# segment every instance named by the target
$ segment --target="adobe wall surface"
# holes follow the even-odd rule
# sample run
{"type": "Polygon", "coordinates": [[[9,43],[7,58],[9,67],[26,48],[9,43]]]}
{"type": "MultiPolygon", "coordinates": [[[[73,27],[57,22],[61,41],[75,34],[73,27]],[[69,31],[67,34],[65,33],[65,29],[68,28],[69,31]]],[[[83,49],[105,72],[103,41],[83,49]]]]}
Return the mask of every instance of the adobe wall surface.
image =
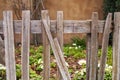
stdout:
{"type": "Polygon", "coordinates": [[[102,10],[103,0],[46,0],[45,6],[47,10],[48,9],[50,13],[50,15],[52,19],[56,19],[56,11],[60,10],[64,11],[64,19],[68,19],[77,20],[75,19],[79,20],[79,19],[81,20],[86,19],[90,19],[91,17],[92,12],[98,12],[101,20],[102,18],[102,10]]]}
{"type": "MultiPolygon", "coordinates": [[[[56,13],[59,9],[60,10],[64,12],[64,19],[67,20],[80,20],[91,19],[92,12],[98,12],[99,16],[99,19],[102,19],[103,18],[103,14],[102,10],[103,0],[46,0],[45,6],[47,10],[48,8],[50,15],[51,20],[52,19],[56,19],[56,13]]],[[[83,37],[83,35],[81,34],[65,34],[64,37],[64,42],[67,43],[71,42],[71,38],[75,37],[76,36],[83,37]]],[[[102,38],[98,39],[101,41],[100,39],[102,38]]]]}

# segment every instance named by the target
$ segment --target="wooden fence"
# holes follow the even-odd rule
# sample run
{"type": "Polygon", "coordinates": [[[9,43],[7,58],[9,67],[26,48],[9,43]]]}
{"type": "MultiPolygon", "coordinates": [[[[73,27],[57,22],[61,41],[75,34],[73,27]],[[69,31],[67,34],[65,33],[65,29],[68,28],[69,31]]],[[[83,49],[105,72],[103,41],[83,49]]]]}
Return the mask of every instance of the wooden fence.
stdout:
{"type": "MultiPolygon", "coordinates": [[[[107,56],[106,58],[107,52],[107,51],[109,36],[112,20],[112,15],[110,12],[108,15],[106,21],[100,20],[98,20],[98,14],[97,12],[93,12],[91,20],[82,20],[84,21],[78,20],[63,20],[63,13],[62,11],[58,11],[57,14],[57,20],[50,20],[47,10],[43,10],[41,13],[42,17],[42,20],[30,20],[30,11],[26,10],[28,11],[22,11],[22,20],[13,20],[12,11],[4,11],[3,14],[4,20],[2,21],[0,21],[0,33],[3,34],[4,34],[5,50],[5,54],[6,70],[7,80],[16,80],[16,75],[15,58],[15,54],[14,37],[14,33],[17,34],[22,34],[22,39],[21,43],[22,43],[21,49],[21,53],[22,57],[21,56],[22,66],[22,80],[29,80],[29,58],[30,38],[30,33],[34,34],[35,33],[42,33],[43,41],[43,54],[44,64],[43,79],[45,80],[49,80],[50,76],[50,45],[52,49],[56,60],[56,61],[59,71],[61,77],[58,79],[67,80],[71,80],[70,73],[69,75],[68,69],[65,64],[65,61],[62,50],[63,46],[63,34],[66,33],[84,33],[86,34],[87,42],[87,55],[86,53],[87,66],[86,70],[87,74],[86,73],[87,79],[85,80],[104,80],[105,67],[107,56]],[[97,70],[98,60],[97,56],[98,52],[98,33],[103,33],[102,50],[101,62],[99,71],[97,70]],[[55,38],[54,36],[53,38],[52,34],[56,34],[55,38]]],[[[120,44],[119,40],[120,38],[120,27],[119,29],[120,23],[120,13],[115,13],[115,15],[114,24],[115,24],[113,32],[114,33],[113,42],[113,67],[112,80],[119,80],[120,78],[119,79],[120,73],[119,75],[120,68],[119,64],[120,58],[119,60],[120,54],[119,56],[120,44]]]]}

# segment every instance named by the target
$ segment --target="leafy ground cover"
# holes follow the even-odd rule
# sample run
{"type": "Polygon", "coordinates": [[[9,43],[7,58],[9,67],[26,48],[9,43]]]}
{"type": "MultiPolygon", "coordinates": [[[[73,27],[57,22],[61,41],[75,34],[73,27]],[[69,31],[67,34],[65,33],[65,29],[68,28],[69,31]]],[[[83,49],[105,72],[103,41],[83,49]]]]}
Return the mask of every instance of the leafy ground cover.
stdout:
{"type": "MultiPolygon", "coordinates": [[[[65,65],[66,64],[69,69],[69,70],[72,80],[85,80],[86,76],[86,51],[85,40],[77,39],[79,38],[74,38],[73,41],[73,43],[68,45],[65,45],[63,49],[64,55],[66,61],[65,65]]],[[[30,79],[33,80],[42,80],[43,76],[42,78],[43,70],[43,63],[42,52],[43,48],[42,46],[34,47],[36,46],[31,46],[30,49],[30,59],[29,57],[30,63],[30,79]]],[[[105,80],[113,80],[111,79],[112,71],[112,48],[113,47],[109,46],[108,51],[107,61],[106,68],[105,76],[105,80]]],[[[21,76],[21,54],[20,47],[16,48],[16,68],[17,80],[20,80],[21,76]]],[[[50,80],[57,80],[56,78],[57,74],[56,61],[52,52],[52,49],[51,52],[51,65],[50,63],[51,69],[50,80]]],[[[0,66],[0,80],[5,80],[5,67],[1,65],[0,66]]],[[[101,54],[101,49],[99,49],[98,55],[100,58],[101,54]]],[[[98,70],[99,68],[99,63],[98,65],[98,70]]]]}

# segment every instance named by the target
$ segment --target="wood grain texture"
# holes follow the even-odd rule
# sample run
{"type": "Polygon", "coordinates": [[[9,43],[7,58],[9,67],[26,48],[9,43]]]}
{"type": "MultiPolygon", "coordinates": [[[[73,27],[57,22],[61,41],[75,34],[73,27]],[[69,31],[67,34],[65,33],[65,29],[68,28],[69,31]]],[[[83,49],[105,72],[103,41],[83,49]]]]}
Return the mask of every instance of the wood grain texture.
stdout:
{"type": "Polygon", "coordinates": [[[113,67],[112,76],[112,80],[120,80],[120,71],[119,73],[120,69],[119,66],[120,68],[120,61],[119,63],[120,59],[119,56],[120,58],[120,12],[116,12],[114,15],[114,22],[115,26],[114,24],[113,38],[113,67]]]}
{"type": "MultiPolygon", "coordinates": [[[[57,50],[58,52],[58,57],[59,57],[63,67],[63,69],[68,79],[66,80],[71,80],[70,75],[68,71],[68,69],[65,63],[66,63],[65,58],[64,60],[64,56],[59,43],[57,38],[54,38],[54,42],[57,50]]],[[[63,78],[59,78],[63,80],[65,79],[63,78]]],[[[61,75],[62,75],[62,74],[61,73],[61,75]]]]}
{"type": "Polygon", "coordinates": [[[87,49],[86,60],[86,68],[87,66],[86,71],[86,80],[89,80],[90,70],[90,66],[91,54],[91,34],[89,32],[86,37],[87,37],[87,47],[86,51],[87,49]]]}
{"type": "Polygon", "coordinates": [[[102,53],[100,63],[100,68],[98,78],[98,80],[104,80],[104,76],[106,63],[107,57],[107,50],[109,41],[109,37],[110,31],[112,20],[112,15],[110,12],[107,17],[104,30],[102,44],[102,53]]]}
{"type": "Polygon", "coordinates": [[[22,67],[22,80],[29,80],[29,56],[30,42],[30,11],[26,10],[27,11],[23,11],[22,14],[22,43],[21,54],[22,56],[21,55],[22,67]]]}
{"type": "MultiPolygon", "coordinates": [[[[63,11],[57,11],[57,39],[58,39],[61,50],[63,50],[63,11]]],[[[59,71],[59,68],[58,70],[58,74],[57,72],[58,78],[58,80],[63,80],[61,75],[59,71]]]]}
{"type": "MultiPolygon", "coordinates": [[[[91,20],[63,20],[63,26],[64,24],[63,29],[64,33],[90,33],[91,20]]],[[[36,34],[37,33],[41,33],[41,29],[42,25],[41,24],[41,20],[31,20],[31,29],[30,27],[31,33],[36,34]]],[[[22,27],[21,24],[22,26],[22,21],[20,20],[14,20],[14,23],[13,24],[15,28],[15,33],[17,33],[21,34],[22,27]]],[[[57,26],[55,25],[57,25],[57,21],[55,20],[50,20],[50,25],[51,23],[50,28],[50,29],[52,33],[56,33],[57,26]]],[[[102,21],[97,21],[99,22],[98,31],[100,33],[102,33],[104,28],[104,25],[105,21],[101,20],[102,21]]],[[[3,34],[3,21],[0,21],[0,33],[3,34]]]]}
{"type": "Polygon", "coordinates": [[[97,12],[93,12],[92,17],[91,31],[91,53],[90,57],[91,55],[90,59],[91,57],[90,64],[90,73],[89,80],[97,80],[97,75],[96,77],[97,73],[97,62],[98,64],[97,56],[98,52],[97,54],[98,48],[98,26],[97,28],[98,24],[98,13],[97,12]]]}
{"type": "Polygon", "coordinates": [[[49,27],[47,23],[47,19],[46,21],[45,16],[46,15],[42,14],[42,21],[44,25],[44,28],[46,32],[48,38],[52,48],[53,52],[54,55],[57,63],[57,67],[58,66],[60,71],[63,78],[63,80],[72,80],[70,79],[69,78],[66,74],[67,72],[64,71],[64,66],[62,66],[62,63],[58,54],[59,54],[56,48],[52,35],[49,29],[47,28],[49,27]]]}
{"type": "MultiPolygon", "coordinates": [[[[43,45],[43,59],[44,63],[43,64],[44,68],[43,73],[43,80],[49,80],[50,76],[50,44],[46,33],[44,27],[43,23],[42,26],[42,31],[43,45]]],[[[45,10],[40,13],[45,15],[45,20],[46,18],[48,24],[50,27],[50,19],[49,21],[48,11],[46,10],[45,10]]],[[[50,28],[49,26],[49,30],[50,30],[50,28]]]]}
{"type": "Polygon", "coordinates": [[[6,69],[7,80],[16,80],[16,72],[15,57],[15,53],[14,38],[14,33],[13,24],[13,20],[12,11],[5,11],[4,13],[3,11],[4,20],[3,24],[4,28],[4,32],[5,44],[5,55],[6,69]]]}

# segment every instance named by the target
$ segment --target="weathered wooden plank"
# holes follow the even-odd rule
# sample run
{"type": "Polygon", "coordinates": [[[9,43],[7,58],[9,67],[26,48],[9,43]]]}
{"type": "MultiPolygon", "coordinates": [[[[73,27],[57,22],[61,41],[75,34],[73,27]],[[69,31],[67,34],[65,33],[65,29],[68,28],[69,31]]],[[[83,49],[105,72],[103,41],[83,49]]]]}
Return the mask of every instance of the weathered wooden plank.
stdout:
{"type": "Polygon", "coordinates": [[[22,80],[29,80],[29,55],[30,41],[30,11],[29,10],[27,11],[28,10],[22,12],[22,44],[21,53],[22,57],[21,55],[22,65],[22,80]]]}
{"type": "Polygon", "coordinates": [[[7,22],[8,24],[7,19],[7,12],[5,10],[3,13],[4,20],[3,18],[3,26],[4,32],[4,36],[5,50],[5,60],[6,70],[6,74],[7,78],[6,76],[7,80],[10,80],[11,79],[10,70],[10,63],[9,50],[9,46],[8,35],[9,37],[8,32],[8,26],[7,22]]]}
{"type": "Polygon", "coordinates": [[[56,59],[57,65],[58,66],[60,71],[63,78],[63,80],[70,80],[67,76],[65,71],[64,70],[63,66],[62,65],[62,61],[61,63],[60,58],[58,54],[59,54],[56,48],[54,41],[52,37],[52,35],[48,28],[49,27],[47,23],[47,19],[46,21],[45,16],[43,12],[42,17],[42,21],[44,25],[45,30],[50,43],[53,51],[53,53],[56,59]]]}
{"type": "MultiPolygon", "coordinates": [[[[82,21],[78,20],[65,20],[63,21],[64,25],[64,30],[63,28],[64,32],[65,33],[90,33],[90,25],[91,21],[86,20],[82,21]]],[[[41,20],[31,20],[31,33],[36,34],[37,33],[41,33],[41,20]]],[[[13,24],[15,28],[15,33],[19,33],[20,34],[22,29],[21,24],[22,26],[22,21],[20,20],[14,20],[14,24],[13,24]]],[[[56,23],[57,25],[56,20],[51,20],[51,28],[50,28],[52,33],[53,31],[55,34],[56,30],[56,23]]],[[[101,33],[103,32],[104,26],[104,21],[99,21],[98,32],[101,33]]],[[[3,27],[3,23],[1,20],[0,23],[0,34],[4,33],[3,32],[3,28],[2,25],[3,27]]]]}
{"type": "Polygon", "coordinates": [[[105,27],[103,35],[102,46],[102,54],[100,62],[100,68],[98,78],[98,80],[104,80],[105,67],[107,58],[107,50],[109,41],[109,37],[110,31],[112,20],[112,15],[113,14],[109,13],[106,20],[105,27]]]}
{"type": "MultiPolygon", "coordinates": [[[[61,49],[62,51],[63,47],[63,11],[57,11],[57,38],[59,42],[61,49]]],[[[57,72],[58,76],[58,80],[63,80],[61,75],[59,71],[59,67],[58,70],[58,74],[57,72]]]]}
{"type": "Polygon", "coordinates": [[[4,13],[3,11],[4,20],[4,24],[3,22],[4,27],[4,31],[5,43],[5,55],[6,69],[7,73],[6,71],[7,79],[8,80],[16,80],[16,74],[15,59],[15,53],[14,38],[14,33],[13,29],[14,31],[13,26],[13,18],[12,11],[5,11],[4,13]]]}
{"type": "Polygon", "coordinates": [[[120,12],[116,12],[114,15],[114,25],[113,38],[113,67],[112,76],[112,80],[120,80],[120,67],[119,69],[120,65],[120,12]]]}
{"type": "MultiPolygon", "coordinates": [[[[50,76],[50,45],[49,41],[47,37],[47,35],[44,29],[44,25],[42,28],[42,30],[43,44],[43,59],[44,63],[43,64],[44,68],[43,73],[43,80],[49,80],[50,76]]],[[[48,12],[49,11],[46,10],[42,11],[41,15],[42,14],[44,13],[46,19],[48,23],[48,25],[50,26],[50,21],[49,19],[48,12]]],[[[50,31],[50,28],[51,27],[49,27],[49,29],[50,31]]],[[[43,25],[43,24],[42,23],[42,25],[43,25]]]]}
{"type": "Polygon", "coordinates": [[[98,26],[97,28],[98,24],[98,13],[97,12],[93,12],[92,17],[91,31],[91,54],[90,67],[90,73],[89,80],[97,80],[97,75],[96,77],[97,73],[97,62],[98,64],[97,60],[98,62],[97,58],[98,44],[98,38],[97,40],[98,36],[98,31],[97,33],[98,29],[98,26]]]}
{"type": "MultiPolygon", "coordinates": [[[[65,61],[63,53],[60,46],[57,38],[54,38],[54,42],[57,50],[58,52],[58,57],[59,57],[63,67],[63,69],[68,79],[69,80],[71,80],[70,75],[68,71],[68,69],[65,63],[67,62],[65,61]]],[[[65,79],[61,78],[59,78],[63,80],[65,79]]]]}
{"type": "Polygon", "coordinates": [[[86,80],[89,80],[90,69],[90,65],[91,55],[91,34],[89,32],[86,37],[87,37],[87,42],[86,40],[87,44],[87,48],[86,51],[87,49],[86,60],[86,80]]]}

